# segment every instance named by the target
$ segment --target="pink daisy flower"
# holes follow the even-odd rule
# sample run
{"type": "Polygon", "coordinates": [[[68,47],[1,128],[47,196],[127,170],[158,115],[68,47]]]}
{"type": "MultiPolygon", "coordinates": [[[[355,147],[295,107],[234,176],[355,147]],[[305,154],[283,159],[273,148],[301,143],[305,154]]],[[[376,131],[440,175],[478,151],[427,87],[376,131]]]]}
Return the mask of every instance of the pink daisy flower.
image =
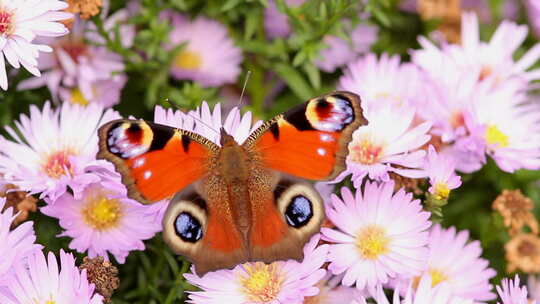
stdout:
{"type": "MultiPolygon", "coordinates": [[[[270,39],[279,38],[285,38],[289,36],[291,32],[291,28],[288,20],[288,16],[277,9],[276,5],[274,0],[269,0],[264,12],[264,27],[267,35],[270,39]]],[[[306,0],[285,0],[284,2],[289,6],[293,7],[302,5],[306,0]]]]}
{"type": "Polygon", "coordinates": [[[33,222],[27,221],[19,225],[15,229],[11,230],[11,226],[13,221],[16,216],[13,211],[12,206],[4,210],[5,204],[5,199],[0,197],[0,240],[2,240],[2,246],[0,246],[0,256],[2,257],[0,260],[0,286],[4,285],[9,281],[7,279],[16,265],[34,252],[41,250],[42,246],[35,243],[36,239],[35,233],[33,227],[33,222]]]}
{"type": "MultiPolygon", "coordinates": [[[[424,274],[419,280],[416,290],[413,289],[413,281],[410,282],[403,300],[400,300],[400,291],[398,286],[394,291],[392,304],[473,304],[472,300],[452,296],[451,292],[447,284],[439,284],[436,286],[433,285],[430,276],[424,274]]],[[[376,292],[375,298],[378,304],[390,304],[380,285],[379,285],[376,292]]]]}
{"type": "Polygon", "coordinates": [[[454,296],[473,300],[478,302],[491,300],[495,298],[495,294],[491,291],[493,286],[489,283],[490,278],[494,277],[496,273],[493,269],[488,268],[489,264],[487,260],[481,258],[482,250],[479,242],[475,241],[469,242],[469,235],[468,230],[457,232],[455,228],[444,229],[439,225],[435,225],[431,230],[429,237],[429,257],[426,263],[427,267],[423,275],[429,275],[433,286],[443,283],[447,284],[450,292],[454,296]]]}
{"type": "MultiPolygon", "coordinates": [[[[128,20],[139,12],[140,8],[137,0],[132,0],[127,3],[125,8],[119,9],[109,16],[103,21],[103,27],[108,33],[113,41],[119,39],[123,47],[127,49],[132,48],[136,33],[136,29],[134,24],[129,24],[128,20]],[[116,32],[117,26],[119,36],[116,37],[117,33],[116,32]]],[[[100,45],[106,45],[106,40],[98,32],[94,23],[90,23],[87,27],[88,29],[85,35],[87,39],[100,45]]]]}
{"type": "Polygon", "coordinates": [[[307,297],[303,303],[306,304],[351,304],[351,302],[363,298],[364,293],[356,288],[344,286],[340,285],[341,277],[331,276],[331,274],[327,273],[326,278],[324,278],[316,285],[319,289],[319,293],[315,296],[307,297]]]}
{"type": "Polygon", "coordinates": [[[5,59],[12,66],[18,69],[21,65],[32,74],[36,76],[40,76],[40,72],[37,66],[37,60],[40,52],[51,52],[52,50],[48,45],[32,43],[35,38],[39,36],[44,37],[57,37],[67,34],[68,30],[63,24],[58,21],[70,18],[71,14],[60,11],[68,7],[67,3],[63,1],[51,0],[3,0],[0,9],[0,17],[1,21],[0,32],[0,87],[7,91],[8,85],[5,63],[5,59]]]}
{"type": "Polygon", "coordinates": [[[323,71],[330,73],[334,72],[337,68],[353,60],[356,56],[356,55],[348,41],[333,35],[326,35],[323,40],[327,47],[319,53],[319,58],[315,62],[316,66],[323,71]]]}
{"type": "Polygon", "coordinates": [[[482,130],[474,124],[474,105],[480,93],[491,90],[489,83],[478,84],[479,71],[469,71],[463,74],[452,59],[439,53],[432,52],[436,55],[429,66],[440,73],[436,74],[430,74],[426,79],[426,98],[417,104],[417,116],[422,120],[432,122],[431,134],[440,138],[444,144],[441,153],[455,160],[457,170],[468,173],[473,172],[481,168],[486,161],[484,140],[476,134],[482,130]]]}
{"type": "Polygon", "coordinates": [[[351,38],[353,46],[354,51],[358,53],[366,53],[370,51],[372,45],[377,41],[379,28],[375,26],[368,24],[363,24],[361,23],[356,26],[351,33],[351,38]]]}
{"type": "Polygon", "coordinates": [[[530,274],[528,276],[527,288],[530,293],[529,297],[533,300],[537,302],[540,302],[540,280],[538,275],[530,274]]]}
{"type": "Polygon", "coordinates": [[[368,118],[369,124],[360,127],[353,133],[352,140],[348,145],[349,153],[346,160],[347,168],[336,180],[340,180],[351,174],[355,187],[359,187],[366,175],[371,179],[386,181],[390,179],[388,172],[394,172],[400,175],[415,178],[421,177],[425,174],[420,170],[425,154],[425,150],[419,150],[431,137],[427,134],[432,124],[425,122],[413,127],[413,119],[415,115],[414,109],[408,106],[403,105],[399,106],[388,106],[372,112],[368,118]]]}
{"type": "Polygon", "coordinates": [[[304,298],[319,294],[319,288],[315,286],[325,275],[326,271],[321,268],[326,261],[328,250],[328,245],[317,246],[320,236],[316,235],[304,247],[304,259],[301,263],[293,260],[283,261],[277,261],[270,264],[260,262],[240,264],[231,270],[220,270],[208,273],[202,277],[192,274],[184,274],[185,278],[192,284],[202,289],[202,291],[189,292],[189,303],[214,304],[228,303],[233,304],[250,303],[281,304],[279,303],[298,304],[304,303],[304,298]]]}
{"type": "Polygon", "coordinates": [[[99,80],[92,82],[91,87],[92,89],[90,95],[86,95],[78,88],[71,88],[59,87],[58,92],[61,101],[85,106],[91,103],[99,104],[106,108],[112,107],[120,102],[121,93],[124,86],[128,79],[122,74],[111,75],[111,78],[107,80],[99,80]]]}
{"type": "Polygon", "coordinates": [[[455,172],[455,160],[446,155],[437,153],[433,146],[430,145],[428,149],[428,155],[424,166],[429,180],[430,186],[428,190],[437,200],[445,200],[449,197],[451,190],[458,188],[461,184],[461,179],[455,172]]]}
{"type": "Polygon", "coordinates": [[[41,251],[37,251],[27,259],[27,266],[20,264],[14,268],[15,275],[9,282],[7,286],[8,292],[0,290],[0,302],[6,304],[31,303],[44,303],[67,304],[79,303],[82,304],[99,304],[103,303],[103,298],[101,295],[94,293],[94,284],[89,283],[87,279],[86,270],[81,271],[76,267],[74,257],[70,254],[66,254],[62,249],[60,252],[60,265],[58,265],[56,257],[52,252],[48,253],[47,260],[41,251]]]}
{"type": "Polygon", "coordinates": [[[93,104],[86,107],[64,103],[59,109],[51,109],[50,103],[46,103],[41,111],[35,106],[30,106],[30,115],[21,115],[20,120],[15,122],[16,130],[8,126],[6,130],[14,140],[0,139],[0,173],[4,175],[5,181],[15,185],[20,189],[32,193],[41,193],[41,198],[47,196],[52,203],[70,187],[74,194],[77,198],[88,184],[98,181],[99,177],[89,170],[90,166],[101,167],[114,171],[111,163],[95,158],[98,148],[96,131],[99,126],[107,122],[121,117],[114,111],[110,110],[104,111],[100,106],[93,104]]]}
{"type": "Polygon", "coordinates": [[[507,278],[503,279],[501,285],[496,287],[498,293],[502,302],[496,302],[499,304],[536,304],[536,301],[529,302],[528,298],[528,294],[526,286],[520,287],[520,280],[517,274],[513,280],[507,278]]]}
{"type": "Polygon", "coordinates": [[[161,223],[156,216],[155,209],[149,207],[127,198],[127,193],[124,186],[116,179],[105,180],[89,185],[84,191],[79,199],[75,198],[70,194],[66,193],[59,197],[54,204],[50,203],[46,206],[40,209],[42,213],[59,219],[60,226],[65,230],[58,236],[67,236],[73,238],[68,247],[82,253],[86,252],[91,257],[101,256],[108,260],[108,253],[112,254],[119,263],[124,263],[127,256],[132,250],[145,250],[143,240],[149,239],[162,229],[161,223]]]}
{"type": "Polygon", "coordinates": [[[526,0],[525,2],[526,10],[528,17],[529,22],[536,37],[540,37],[540,2],[539,2],[535,0],[526,0]]]}
{"type": "Polygon", "coordinates": [[[331,243],[329,254],[330,264],[327,268],[334,274],[344,274],[342,284],[346,286],[356,285],[357,289],[373,288],[377,285],[387,283],[391,278],[402,277],[411,277],[420,274],[425,268],[425,264],[428,257],[428,229],[431,225],[429,212],[424,212],[419,200],[413,200],[412,194],[401,190],[393,194],[394,182],[380,184],[367,182],[363,191],[357,191],[355,195],[347,188],[343,187],[341,191],[341,199],[333,194],[331,203],[326,206],[327,217],[338,229],[322,228],[323,239],[331,243]]]}
{"type": "Polygon", "coordinates": [[[535,170],[540,168],[540,108],[536,102],[527,100],[527,94],[520,90],[520,82],[509,80],[492,90],[479,90],[473,105],[473,114],[469,128],[474,136],[482,139],[487,154],[491,156],[502,170],[509,172],[524,168],[535,170]]]}
{"type": "Polygon", "coordinates": [[[364,53],[369,51],[372,44],[376,41],[377,37],[378,28],[374,26],[362,24],[359,24],[356,28],[351,31],[350,36],[351,40],[350,42],[336,36],[330,35],[325,36],[324,39],[326,46],[319,54],[319,58],[315,62],[316,66],[325,72],[332,73],[338,68],[354,60],[360,53],[364,53]]]}
{"type": "Polygon", "coordinates": [[[524,25],[518,25],[510,21],[503,21],[499,26],[488,43],[480,41],[478,19],[475,13],[463,13],[462,18],[462,45],[443,45],[442,49],[437,48],[425,38],[420,38],[420,43],[423,49],[412,52],[413,61],[432,74],[440,74],[438,70],[430,65],[434,58],[442,55],[451,57],[465,74],[469,71],[480,71],[479,81],[490,79],[495,80],[494,85],[499,84],[510,78],[518,78],[525,87],[529,81],[540,79],[540,69],[528,70],[540,57],[540,44],[536,45],[522,56],[518,61],[514,61],[513,56],[515,52],[521,45],[527,36],[528,28],[524,25]]]}
{"type": "Polygon", "coordinates": [[[126,82],[128,77],[123,73],[124,65],[120,56],[111,52],[105,47],[91,45],[84,41],[84,33],[86,24],[76,20],[71,34],[61,39],[46,41],[53,46],[54,52],[39,57],[39,69],[45,71],[41,77],[34,77],[21,82],[17,89],[24,90],[47,86],[54,100],[59,98],[63,101],[85,105],[92,103],[98,103],[105,107],[111,107],[119,102],[120,93],[126,82]]]}
{"type": "MultiPolygon", "coordinates": [[[[446,156],[455,160],[456,168],[459,172],[467,173],[471,173],[481,169],[486,162],[485,146],[484,141],[481,137],[474,135],[468,135],[468,136],[459,138],[449,146],[444,147],[440,153],[446,155],[446,156]]],[[[482,132],[473,130],[474,133],[480,134],[482,132]]]]}
{"type": "Polygon", "coordinates": [[[173,77],[180,80],[192,80],[199,83],[202,87],[212,87],[235,82],[241,70],[240,65],[242,61],[242,54],[240,49],[234,45],[233,41],[229,36],[225,27],[218,22],[204,17],[198,17],[192,21],[180,14],[167,12],[168,17],[170,17],[173,28],[169,35],[170,48],[185,43],[185,47],[179,52],[173,62],[170,73],[173,77]]]}
{"type": "Polygon", "coordinates": [[[214,106],[213,111],[210,110],[207,102],[203,102],[201,106],[192,111],[185,113],[179,110],[175,111],[171,109],[166,110],[159,106],[155,106],[154,121],[156,123],[192,131],[201,135],[220,146],[220,130],[222,127],[240,144],[244,142],[254,130],[258,128],[262,123],[262,121],[257,121],[252,126],[252,112],[247,112],[242,115],[239,109],[235,107],[229,112],[224,120],[222,118],[221,104],[219,103],[214,106]]]}
{"type": "Polygon", "coordinates": [[[432,122],[433,126],[430,133],[439,136],[444,143],[449,143],[463,136],[467,135],[467,128],[466,121],[469,120],[473,109],[472,105],[475,99],[474,95],[478,88],[478,81],[479,73],[474,71],[469,71],[465,73],[458,68],[453,60],[445,56],[440,56],[431,62],[430,67],[439,71],[438,75],[431,75],[425,78],[426,83],[426,98],[417,103],[417,115],[423,120],[432,122]]]}
{"type": "Polygon", "coordinates": [[[347,90],[359,94],[362,98],[364,112],[368,119],[373,115],[370,113],[378,108],[387,106],[392,107],[404,105],[413,106],[423,98],[424,84],[421,73],[414,65],[409,63],[401,64],[399,56],[390,56],[384,53],[378,60],[375,54],[371,53],[347,65],[344,74],[339,80],[338,88],[342,90],[347,90]]]}

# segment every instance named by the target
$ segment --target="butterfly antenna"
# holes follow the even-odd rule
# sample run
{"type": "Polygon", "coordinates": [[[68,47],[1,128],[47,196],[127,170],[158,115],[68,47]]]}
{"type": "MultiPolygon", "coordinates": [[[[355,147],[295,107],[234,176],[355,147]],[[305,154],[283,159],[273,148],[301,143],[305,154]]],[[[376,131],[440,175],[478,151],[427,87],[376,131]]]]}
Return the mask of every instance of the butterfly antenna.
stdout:
{"type": "Polygon", "coordinates": [[[248,70],[246,74],[245,80],[243,86],[239,99],[239,100],[236,106],[237,107],[239,108],[243,100],[243,98],[247,84],[251,75],[251,70],[248,70]]]}
{"type": "MultiPolygon", "coordinates": [[[[238,115],[240,115],[240,107],[242,103],[244,94],[247,86],[247,84],[251,75],[251,70],[248,70],[246,74],[246,75],[242,89],[239,99],[235,107],[238,108],[238,114],[235,113],[235,116],[238,115]]],[[[237,117],[235,117],[236,118],[232,121],[236,120],[237,117]]]]}
{"type": "MultiPolygon", "coordinates": [[[[214,128],[214,127],[208,124],[201,119],[193,115],[192,113],[188,112],[189,113],[185,113],[187,115],[194,119],[197,123],[200,123],[208,128],[214,132],[219,135],[221,133],[215,129],[214,128]]],[[[180,107],[173,103],[167,98],[165,98],[165,102],[174,108],[184,113],[183,110],[180,107]]]]}

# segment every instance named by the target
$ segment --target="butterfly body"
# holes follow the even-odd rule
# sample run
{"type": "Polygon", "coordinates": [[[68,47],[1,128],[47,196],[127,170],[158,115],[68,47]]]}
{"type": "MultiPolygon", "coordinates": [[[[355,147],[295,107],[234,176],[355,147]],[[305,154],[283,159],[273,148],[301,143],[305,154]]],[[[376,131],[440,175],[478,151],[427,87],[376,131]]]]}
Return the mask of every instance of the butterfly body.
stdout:
{"type": "Polygon", "coordinates": [[[222,128],[219,145],[191,132],[138,120],[122,120],[110,122],[100,129],[100,157],[112,161],[120,172],[129,190],[129,196],[143,203],[149,203],[174,196],[163,220],[164,238],[172,250],[187,257],[194,263],[199,274],[218,269],[231,267],[247,261],[271,262],[276,260],[299,259],[303,257],[303,245],[319,229],[325,215],[321,198],[315,189],[302,179],[320,180],[331,179],[343,170],[348,144],[353,130],[365,123],[357,96],[347,92],[335,92],[311,100],[265,123],[251,134],[245,142],[239,143],[222,128]]]}

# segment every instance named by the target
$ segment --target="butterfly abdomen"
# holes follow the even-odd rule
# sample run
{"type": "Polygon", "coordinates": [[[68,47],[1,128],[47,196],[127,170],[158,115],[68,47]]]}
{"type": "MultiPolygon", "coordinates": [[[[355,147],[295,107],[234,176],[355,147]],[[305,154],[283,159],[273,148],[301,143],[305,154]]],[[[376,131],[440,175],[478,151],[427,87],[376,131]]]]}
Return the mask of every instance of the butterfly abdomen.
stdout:
{"type": "Polygon", "coordinates": [[[228,210],[231,214],[239,233],[247,240],[250,228],[252,224],[252,218],[249,192],[246,186],[250,175],[249,160],[247,153],[244,148],[237,144],[231,136],[226,134],[222,134],[222,148],[217,158],[218,174],[226,188],[223,194],[227,195],[228,210]]]}

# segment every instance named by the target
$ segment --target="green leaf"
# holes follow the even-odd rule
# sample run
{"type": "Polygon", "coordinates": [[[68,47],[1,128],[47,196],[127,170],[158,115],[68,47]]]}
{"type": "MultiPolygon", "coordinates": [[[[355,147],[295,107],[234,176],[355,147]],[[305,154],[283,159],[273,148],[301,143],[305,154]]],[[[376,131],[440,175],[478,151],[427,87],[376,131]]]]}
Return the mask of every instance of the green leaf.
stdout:
{"type": "Polygon", "coordinates": [[[306,62],[303,66],[303,68],[306,73],[311,84],[315,90],[319,90],[321,86],[321,75],[319,70],[315,65],[314,63],[310,62],[306,62]]]}
{"type": "Polygon", "coordinates": [[[300,66],[305,60],[306,62],[307,56],[307,52],[303,50],[301,50],[301,51],[297,53],[293,60],[292,65],[296,67],[300,66]]]}
{"type": "Polygon", "coordinates": [[[230,10],[234,8],[239,4],[240,4],[241,0],[228,0],[222,5],[221,10],[221,12],[225,12],[230,10]]]}
{"type": "Polygon", "coordinates": [[[314,92],[302,75],[298,70],[285,63],[278,63],[273,66],[273,70],[283,79],[295,94],[301,99],[306,100],[313,97],[314,92]]]}
{"type": "Polygon", "coordinates": [[[251,14],[247,15],[245,22],[244,40],[248,40],[251,39],[256,32],[259,27],[260,23],[261,16],[260,15],[260,11],[255,11],[251,14]]]}
{"type": "Polygon", "coordinates": [[[380,10],[374,10],[373,13],[374,17],[381,23],[386,27],[390,27],[391,26],[391,22],[389,17],[384,11],[380,10]]]}

